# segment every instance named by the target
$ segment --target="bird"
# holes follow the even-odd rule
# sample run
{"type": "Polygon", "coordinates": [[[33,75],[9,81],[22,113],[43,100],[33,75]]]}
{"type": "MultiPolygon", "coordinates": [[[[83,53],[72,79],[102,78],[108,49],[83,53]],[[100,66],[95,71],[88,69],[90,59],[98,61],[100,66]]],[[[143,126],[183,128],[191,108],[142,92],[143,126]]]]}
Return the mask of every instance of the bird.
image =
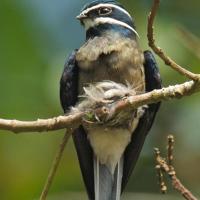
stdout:
{"type": "MultiPolygon", "coordinates": [[[[119,97],[120,91],[123,91],[124,86],[128,83],[135,92],[135,94],[142,94],[162,87],[162,83],[157,63],[152,52],[148,50],[142,51],[139,45],[139,35],[136,30],[135,21],[128,11],[119,2],[112,0],[95,0],[85,5],[77,17],[81,24],[85,29],[86,37],[85,41],[81,47],[73,51],[66,60],[60,82],[60,99],[62,107],[65,113],[68,113],[71,107],[75,106],[81,101],[80,97],[91,85],[103,88],[103,92],[113,91],[113,89],[118,89],[115,95],[119,97]]],[[[125,120],[119,117],[112,123],[106,122],[88,126],[83,124],[76,129],[73,134],[73,138],[84,182],[87,192],[89,200],[120,200],[122,193],[126,186],[135,166],[147,135],[148,135],[160,106],[160,103],[150,104],[134,111],[130,110],[125,110],[128,114],[125,120]]],[[[111,95],[110,99],[115,98],[112,92],[111,95]]]]}

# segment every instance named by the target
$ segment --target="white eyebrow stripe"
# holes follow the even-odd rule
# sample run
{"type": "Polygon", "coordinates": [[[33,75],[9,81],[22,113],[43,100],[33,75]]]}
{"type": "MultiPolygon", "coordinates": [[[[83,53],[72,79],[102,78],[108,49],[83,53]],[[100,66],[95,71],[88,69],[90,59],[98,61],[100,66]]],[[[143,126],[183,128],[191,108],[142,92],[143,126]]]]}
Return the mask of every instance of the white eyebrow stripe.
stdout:
{"type": "Polygon", "coordinates": [[[107,23],[110,24],[114,24],[126,27],[127,28],[136,34],[138,37],[139,39],[139,35],[136,30],[132,27],[125,23],[112,18],[106,17],[98,17],[100,18],[96,18],[94,21],[93,26],[95,26],[99,24],[103,24],[107,23]]]}
{"type": "Polygon", "coordinates": [[[110,4],[106,3],[108,4],[104,3],[106,4],[99,4],[90,8],[87,9],[82,12],[82,14],[86,14],[93,10],[95,10],[99,8],[109,7],[118,9],[119,10],[123,12],[130,17],[131,21],[132,19],[132,18],[130,14],[124,9],[121,7],[116,5],[110,4]]]}

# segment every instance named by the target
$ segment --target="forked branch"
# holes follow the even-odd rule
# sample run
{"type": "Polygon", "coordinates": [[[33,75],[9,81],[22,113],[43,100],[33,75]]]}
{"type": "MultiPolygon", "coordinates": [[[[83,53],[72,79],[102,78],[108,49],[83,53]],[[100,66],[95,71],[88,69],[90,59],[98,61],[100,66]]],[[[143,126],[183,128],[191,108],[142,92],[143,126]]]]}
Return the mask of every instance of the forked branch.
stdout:
{"type": "Polygon", "coordinates": [[[160,150],[157,148],[155,148],[156,169],[158,175],[160,188],[162,193],[166,193],[167,191],[167,187],[164,180],[164,174],[167,174],[169,177],[171,181],[173,188],[177,191],[187,200],[197,200],[197,199],[181,182],[177,177],[176,174],[176,172],[172,164],[174,156],[173,154],[174,144],[174,138],[171,134],[169,137],[168,135],[168,145],[167,149],[168,149],[167,155],[167,159],[161,157],[160,150]]]}

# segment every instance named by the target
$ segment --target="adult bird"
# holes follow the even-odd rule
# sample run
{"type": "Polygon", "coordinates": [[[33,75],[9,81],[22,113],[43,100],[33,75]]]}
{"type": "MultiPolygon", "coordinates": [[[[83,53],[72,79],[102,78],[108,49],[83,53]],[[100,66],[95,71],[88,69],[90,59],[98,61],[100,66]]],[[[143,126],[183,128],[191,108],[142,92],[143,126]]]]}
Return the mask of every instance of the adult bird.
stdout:
{"type": "MultiPolygon", "coordinates": [[[[84,94],[83,87],[87,84],[91,84],[107,80],[122,84],[127,84],[127,82],[134,88],[137,94],[144,93],[156,89],[161,88],[161,82],[159,73],[155,59],[150,51],[141,52],[138,43],[138,34],[135,27],[134,20],[124,7],[116,1],[110,0],[96,0],[84,6],[77,18],[85,28],[86,32],[86,42],[77,50],[73,51],[66,62],[60,83],[60,94],[61,102],[64,112],[68,112],[70,107],[75,105],[79,101],[78,96],[84,94]]],[[[129,113],[129,120],[125,123],[120,123],[120,119],[111,125],[103,124],[93,127],[81,126],[74,132],[73,137],[78,156],[83,178],[88,194],[90,200],[119,200],[137,161],[146,136],[151,127],[159,107],[159,103],[149,105],[144,108],[142,115],[137,115],[137,112],[129,113]]]]}

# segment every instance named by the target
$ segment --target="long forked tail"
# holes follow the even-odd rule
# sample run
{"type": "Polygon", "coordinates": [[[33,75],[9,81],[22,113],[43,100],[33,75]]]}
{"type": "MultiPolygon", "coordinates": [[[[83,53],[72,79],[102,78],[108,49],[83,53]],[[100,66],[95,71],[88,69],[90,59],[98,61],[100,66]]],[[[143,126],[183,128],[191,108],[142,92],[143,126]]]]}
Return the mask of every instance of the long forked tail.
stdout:
{"type": "Polygon", "coordinates": [[[102,165],[99,161],[98,158],[94,158],[94,180],[95,200],[120,200],[121,194],[121,187],[123,171],[123,156],[120,161],[118,163],[115,170],[114,175],[106,165],[102,165]]]}

